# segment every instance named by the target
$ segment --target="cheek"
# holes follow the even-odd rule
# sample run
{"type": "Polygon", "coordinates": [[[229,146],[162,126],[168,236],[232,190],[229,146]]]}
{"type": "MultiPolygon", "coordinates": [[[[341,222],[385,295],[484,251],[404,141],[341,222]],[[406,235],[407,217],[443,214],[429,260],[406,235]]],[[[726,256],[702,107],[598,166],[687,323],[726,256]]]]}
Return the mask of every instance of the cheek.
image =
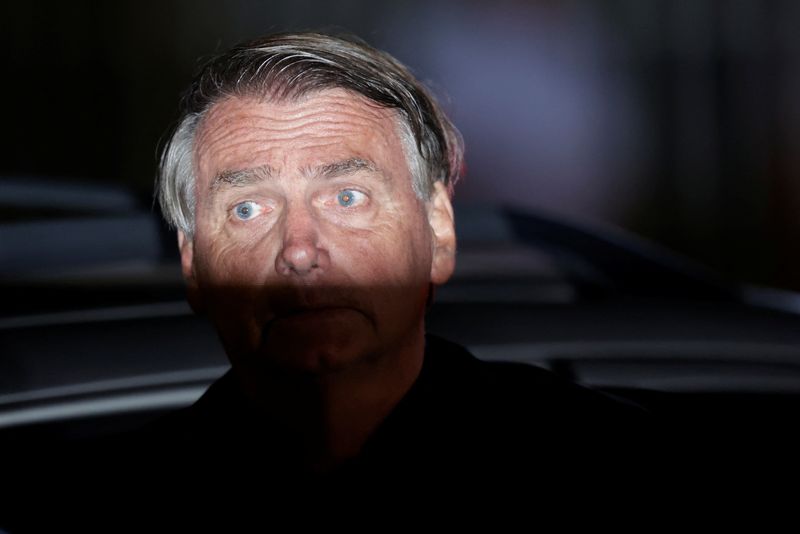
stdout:
{"type": "Polygon", "coordinates": [[[201,277],[208,285],[223,286],[242,286],[255,284],[263,278],[263,273],[269,262],[265,259],[264,243],[244,243],[219,239],[202,251],[203,263],[201,267],[201,277]]]}
{"type": "Polygon", "coordinates": [[[431,256],[429,247],[418,233],[391,223],[385,223],[376,226],[369,230],[337,241],[337,254],[333,256],[333,262],[356,276],[361,284],[379,286],[401,286],[416,285],[422,282],[426,282],[429,277],[431,256]]]}

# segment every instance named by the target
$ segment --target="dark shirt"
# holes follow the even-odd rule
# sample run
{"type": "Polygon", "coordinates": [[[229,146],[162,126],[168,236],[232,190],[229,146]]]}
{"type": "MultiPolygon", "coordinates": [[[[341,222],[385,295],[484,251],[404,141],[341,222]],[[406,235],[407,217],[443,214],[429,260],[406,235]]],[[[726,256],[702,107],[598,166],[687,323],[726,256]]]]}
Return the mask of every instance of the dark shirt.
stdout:
{"type": "Polygon", "coordinates": [[[389,478],[413,480],[461,477],[514,477],[533,468],[540,472],[555,461],[559,467],[592,468],[597,458],[622,457],[634,449],[630,440],[647,423],[647,413],[637,405],[568,381],[545,369],[520,363],[481,361],[459,345],[430,334],[426,336],[425,354],[420,375],[409,391],[366,442],[358,456],[331,472],[316,474],[303,468],[298,446],[287,431],[253,406],[242,392],[232,370],[215,382],[195,404],[160,420],[149,429],[150,444],[184,459],[186,450],[201,453],[210,468],[223,472],[228,469],[257,472],[273,480],[346,481],[389,478]]]}
{"type": "Polygon", "coordinates": [[[307,470],[289,433],[250,404],[231,371],[215,382],[195,404],[161,418],[140,431],[90,445],[62,450],[31,473],[29,462],[25,467],[27,490],[15,492],[19,502],[39,502],[43,511],[57,505],[71,511],[72,523],[52,513],[15,517],[16,532],[48,531],[51,525],[99,528],[163,528],[164,517],[183,528],[190,524],[203,528],[208,517],[224,521],[223,531],[234,530],[233,517],[244,527],[271,523],[279,517],[296,525],[320,520],[345,525],[369,512],[384,522],[404,516],[408,521],[429,513],[464,521],[479,508],[464,509],[464,502],[492,511],[514,497],[539,510],[545,504],[617,502],[621,491],[630,496],[651,494],[640,491],[641,484],[661,480],[650,468],[663,458],[655,455],[646,437],[650,415],[637,405],[573,383],[545,369],[523,364],[481,361],[457,344],[427,334],[422,370],[410,390],[365,443],[360,454],[332,471],[320,474],[307,470]],[[99,513],[113,513],[117,520],[107,524],[99,513]]]}

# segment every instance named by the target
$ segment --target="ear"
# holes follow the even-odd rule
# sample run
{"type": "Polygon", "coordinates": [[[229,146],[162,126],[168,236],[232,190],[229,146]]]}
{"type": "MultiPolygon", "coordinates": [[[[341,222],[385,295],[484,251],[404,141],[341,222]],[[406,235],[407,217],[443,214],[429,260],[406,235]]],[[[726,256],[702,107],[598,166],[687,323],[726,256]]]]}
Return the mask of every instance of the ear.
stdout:
{"type": "Polygon", "coordinates": [[[428,219],[433,238],[432,249],[431,282],[437,285],[442,285],[452,276],[455,267],[456,241],[453,211],[449,196],[448,190],[442,182],[438,181],[434,185],[434,190],[431,199],[428,203],[428,219]]]}
{"type": "Polygon", "coordinates": [[[193,247],[193,239],[189,237],[182,231],[178,229],[178,244],[180,253],[182,274],[187,286],[187,298],[192,309],[197,313],[204,311],[204,305],[195,274],[193,247]]]}

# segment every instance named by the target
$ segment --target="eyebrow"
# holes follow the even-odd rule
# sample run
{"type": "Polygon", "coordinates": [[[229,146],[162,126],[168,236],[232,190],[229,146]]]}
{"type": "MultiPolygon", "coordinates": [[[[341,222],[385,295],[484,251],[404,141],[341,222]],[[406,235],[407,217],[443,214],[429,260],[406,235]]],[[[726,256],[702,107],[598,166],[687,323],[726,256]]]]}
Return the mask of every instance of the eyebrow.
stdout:
{"type": "Polygon", "coordinates": [[[277,174],[268,164],[256,167],[247,169],[235,170],[225,170],[217,174],[211,182],[209,188],[213,192],[230,187],[240,187],[260,182],[273,177],[277,174]]]}
{"type": "Polygon", "coordinates": [[[371,161],[366,159],[355,157],[332,163],[320,166],[310,172],[309,174],[323,178],[332,178],[356,173],[364,170],[376,173],[378,172],[377,166],[371,161]]]}
{"type": "MultiPolygon", "coordinates": [[[[368,171],[375,174],[383,181],[389,180],[387,176],[379,170],[375,163],[367,159],[354,157],[312,168],[308,167],[300,170],[307,177],[327,179],[350,175],[362,171],[368,171]]],[[[256,183],[276,177],[278,173],[268,164],[247,169],[233,170],[225,170],[217,174],[211,182],[209,189],[214,192],[231,187],[240,187],[256,183]]]]}

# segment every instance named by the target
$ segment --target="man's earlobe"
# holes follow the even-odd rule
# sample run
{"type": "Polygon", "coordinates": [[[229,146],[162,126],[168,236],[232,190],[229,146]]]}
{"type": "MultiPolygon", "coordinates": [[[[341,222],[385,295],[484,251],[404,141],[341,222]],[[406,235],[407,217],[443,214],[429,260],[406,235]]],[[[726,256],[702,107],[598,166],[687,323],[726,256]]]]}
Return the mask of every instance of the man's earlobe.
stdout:
{"type": "Polygon", "coordinates": [[[428,205],[428,219],[432,231],[433,243],[433,253],[431,271],[431,282],[437,285],[442,285],[451,277],[455,269],[456,241],[453,210],[446,185],[438,181],[434,185],[434,190],[428,205]]]}
{"type": "Polygon", "coordinates": [[[187,299],[192,309],[197,313],[204,311],[204,304],[200,292],[195,274],[194,262],[193,239],[180,230],[178,230],[178,243],[181,260],[181,268],[183,277],[187,285],[187,299]]]}

